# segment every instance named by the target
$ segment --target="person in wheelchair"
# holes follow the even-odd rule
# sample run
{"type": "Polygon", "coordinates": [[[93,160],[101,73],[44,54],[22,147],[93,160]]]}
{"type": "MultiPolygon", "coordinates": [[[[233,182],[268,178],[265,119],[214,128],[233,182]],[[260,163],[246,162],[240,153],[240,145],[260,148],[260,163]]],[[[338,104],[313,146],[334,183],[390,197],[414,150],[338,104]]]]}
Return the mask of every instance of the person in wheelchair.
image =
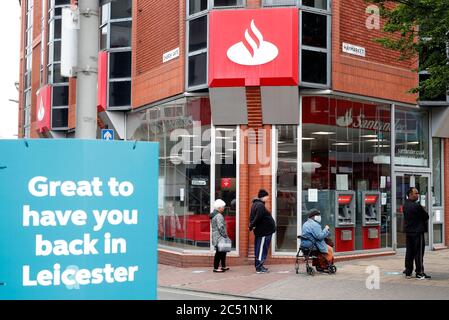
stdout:
{"type": "Polygon", "coordinates": [[[328,270],[330,266],[333,266],[334,260],[334,255],[331,241],[328,238],[330,234],[328,224],[321,230],[321,212],[317,209],[312,209],[309,214],[308,220],[302,225],[301,247],[302,251],[307,250],[316,251],[317,255],[317,259],[314,259],[312,265],[316,267],[317,271],[324,271],[328,270]],[[330,246],[327,242],[331,244],[330,246]]]}

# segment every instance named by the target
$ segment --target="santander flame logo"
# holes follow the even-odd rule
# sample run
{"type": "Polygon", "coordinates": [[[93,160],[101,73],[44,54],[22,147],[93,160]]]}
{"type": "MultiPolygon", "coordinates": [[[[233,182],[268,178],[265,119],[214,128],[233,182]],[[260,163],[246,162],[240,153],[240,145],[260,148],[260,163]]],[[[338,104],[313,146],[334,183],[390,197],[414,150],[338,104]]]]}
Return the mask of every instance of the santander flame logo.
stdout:
{"type": "Polygon", "coordinates": [[[42,121],[44,118],[45,114],[45,110],[43,100],[41,96],[40,100],[40,104],[38,112],[38,121],[42,121]]]}
{"type": "Polygon", "coordinates": [[[245,40],[232,45],[227,51],[227,57],[235,63],[248,66],[261,65],[267,63],[275,59],[278,55],[279,51],[277,47],[273,44],[264,40],[262,35],[252,19],[250,25],[250,32],[247,28],[245,31],[245,40]]]}

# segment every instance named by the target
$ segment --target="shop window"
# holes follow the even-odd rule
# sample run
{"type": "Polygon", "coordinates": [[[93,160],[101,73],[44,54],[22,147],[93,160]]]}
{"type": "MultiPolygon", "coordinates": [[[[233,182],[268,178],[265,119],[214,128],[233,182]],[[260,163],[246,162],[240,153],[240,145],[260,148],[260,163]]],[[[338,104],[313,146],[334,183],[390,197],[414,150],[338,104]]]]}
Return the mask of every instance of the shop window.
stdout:
{"type": "Polygon", "coordinates": [[[192,15],[208,9],[208,0],[189,0],[189,15],[192,15]]]}
{"type": "Polygon", "coordinates": [[[124,52],[111,52],[109,56],[110,60],[110,64],[109,69],[110,73],[109,77],[110,79],[119,78],[127,78],[131,77],[131,51],[126,51],[124,52]]]}
{"type": "Polygon", "coordinates": [[[68,108],[53,108],[52,111],[52,129],[56,129],[60,128],[64,129],[68,127],[68,108]]]}
{"type": "Polygon", "coordinates": [[[53,86],[52,99],[52,106],[56,107],[59,106],[68,106],[68,98],[69,90],[68,86],[53,86]]]}
{"type": "Polygon", "coordinates": [[[432,150],[433,160],[432,164],[433,174],[433,190],[432,194],[433,200],[433,206],[438,207],[443,206],[442,199],[442,173],[441,140],[440,138],[432,138],[432,150]]]}
{"type": "Polygon", "coordinates": [[[224,215],[228,234],[233,241],[233,248],[236,248],[236,224],[237,202],[237,131],[235,127],[217,127],[215,130],[215,199],[222,199],[226,204],[224,215]]]}
{"type": "Polygon", "coordinates": [[[309,210],[316,208],[321,211],[322,225],[330,225],[337,252],[359,250],[366,250],[392,247],[391,198],[391,106],[353,100],[323,97],[303,97],[302,112],[302,215],[301,224],[307,220],[309,210]],[[365,225],[369,217],[370,228],[365,225]],[[367,204],[363,201],[372,202],[367,204]]]}
{"type": "Polygon", "coordinates": [[[54,6],[65,5],[70,5],[71,1],[69,0],[54,0],[54,6]]]}
{"type": "Polygon", "coordinates": [[[443,234],[443,225],[441,224],[434,224],[433,227],[433,237],[434,235],[433,242],[435,244],[440,244],[444,243],[443,234]]]}
{"type": "Polygon", "coordinates": [[[427,110],[420,110],[404,109],[397,107],[395,114],[396,129],[395,158],[395,165],[399,166],[422,167],[429,167],[429,116],[427,110]]]}
{"type": "Polygon", "coordinates": [[[328,9],[328,4],[326,3],[330,0],[302,0],[302,5],[305,6],[319,9],[326,10],[328,9]]]}
{"type": "Polygon", "coordinates": [[[132,0],[123,0],[119,1],[115,1],[111,2],[111,16],[110,14],[111,19],[116,19],[131,18],[132,16],[132,0]]]}
{"type": "Polygon", "coordinates": [[[243,4],[243,0],[214,0],[214,7],[222,7],[233,6],[231,7],[242,6],[243,4]]]}
{"type": "Polygon", "coordinates": [[[302,66],[302,81],[304,82],[321,84],[325,84],[328,82],[327,75],[328,66],[327,65],[327,53],[323,52],[307,50],[302,50],[301,64],[302,66]]]}
{"type": "Polygon", "coordinates": [[[55,41],[53,44],[53,62],[60,61],[61,59],[61,44],[60,39],[59,41],[55,41]]]}
{"type": "Polygon", "coordinates": [[[296,250],[297,236],[297,183],[298,179],[297,164],[297,153],[298,141],[297,136],[298,130],[298,126],[276,126],[276,157],[277,161],[276,180],[276,194],[275,198],[276,204],[276,224],[277,228],[275,236],[276,238],[276,252],[293,252],[296,250]]]}
{"type": "Polygon", "coordinates": [[[60,63],[56,63],[54,64],[53,65],[53,83],[64,83],[68,82],[68,78],[67,77],[63,77],[60,72],[61,67],[60,63]]]}
{"type": "Polygon", "coordinates": [[[111,28],[110,43],[110,48],[131,47],[131,28],[132,24],[131,21],[126,21],[124,22],[117,22],[111,23],[110,28],[111,28]]]}
{"type": "Polygon", "coordinates": [[[327,48],[327,16],[323,15],[306,12],[303,12],[302,17],[302,46],[310,46],[323,48],[327,48]]]}
{"type": "Polygon", "coordinates": [[[109,82],[109,107],[117,107],[130,106],[131,102],[131,81],[119,81],[115,82],[109,82]]]}
{"type": "Polygon", "coordinates": [[[297,4],[297,0],[264,0],[263,3],[264,6],[296,6],[297,4]]]}
{"type": "Polygon", "coordinates": [[[188,85],[191,87],[197,86],[206,83],[207,75],[207,54],[205,53],[200,54],[189,57],[188,68],[189,66],[188,81],[188,85]]]}
{"type": "MultiPolygon", "coordinates": [[[[159,245],[191,250],[210,250],[210,221],[209,214],[212,210],[211,205],[211,187],[216,182],[211,180],[211,118],[209,98],[190,98],[171,102],[141,111],[141,123],[129,138],[135,140],[154,141],[159,143],[159,190],[158,213],[158,233],[159,245]]],[[[228,207],[225,216],[232,217],[235,211],[231,206],[232,201],[226,200],[233,197],[233,189],[226,186],[225,190],[221,188],[216,189],[216,195],[225,198],[228,207]]],[[[225,167],[218,174],[225,178],[230,178],[234,175],[232,167],[225,167]]],[[[227,226],[230,231],[231,221],[227,226]]]]}
{"type": "Polygon", "coordinates": [[[203,17],[190,21],[189,26],[189,51],[191,52],[207,48],[207,16],[203,16],[203,17]]]}

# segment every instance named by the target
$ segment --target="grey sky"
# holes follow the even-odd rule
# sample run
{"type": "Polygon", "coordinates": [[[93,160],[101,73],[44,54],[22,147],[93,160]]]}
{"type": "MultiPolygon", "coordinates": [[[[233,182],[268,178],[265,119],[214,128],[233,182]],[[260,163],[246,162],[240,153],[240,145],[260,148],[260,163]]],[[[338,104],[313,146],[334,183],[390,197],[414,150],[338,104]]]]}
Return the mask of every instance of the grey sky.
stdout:
{"type": "Polygon", "coordinates": [[[0,30],[2,30],[2,50],[0,54],[0,139],[11,138],[16,138],[18,128],[18,104],[14,102],[9,101],[9,99],[18,100],[18,92],[15,87],[14,82],[19,81],[20,27],[20,9],[18,0],[7,0],[2,2],[2,7],[0,11],[0,30]]]}

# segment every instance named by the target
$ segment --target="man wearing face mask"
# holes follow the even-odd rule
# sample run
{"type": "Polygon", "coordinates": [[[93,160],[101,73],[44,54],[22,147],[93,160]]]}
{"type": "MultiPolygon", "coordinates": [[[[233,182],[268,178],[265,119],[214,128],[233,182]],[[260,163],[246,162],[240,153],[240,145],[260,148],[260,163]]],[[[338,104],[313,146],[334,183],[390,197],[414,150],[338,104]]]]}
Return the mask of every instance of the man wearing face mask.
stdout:
{"type": "Polygon", "coordinates": [[[316,209],[312,209],[309,213],[309,217],[307,221],[303,224],[302,229],[302,236],[309,239],[314,239],[316,248],[312,248],[313,245],[311,241],[305,240],[301,241],[301,247],[307,248],[315,250],[317,249],[321,252],[328,263],[331,264],[333,263],[333,248],[326,244],[325,240],[330,234],[328,225],[325,226],[324,229],[321,229],[321,216],[320,211],[316,209]]]}

